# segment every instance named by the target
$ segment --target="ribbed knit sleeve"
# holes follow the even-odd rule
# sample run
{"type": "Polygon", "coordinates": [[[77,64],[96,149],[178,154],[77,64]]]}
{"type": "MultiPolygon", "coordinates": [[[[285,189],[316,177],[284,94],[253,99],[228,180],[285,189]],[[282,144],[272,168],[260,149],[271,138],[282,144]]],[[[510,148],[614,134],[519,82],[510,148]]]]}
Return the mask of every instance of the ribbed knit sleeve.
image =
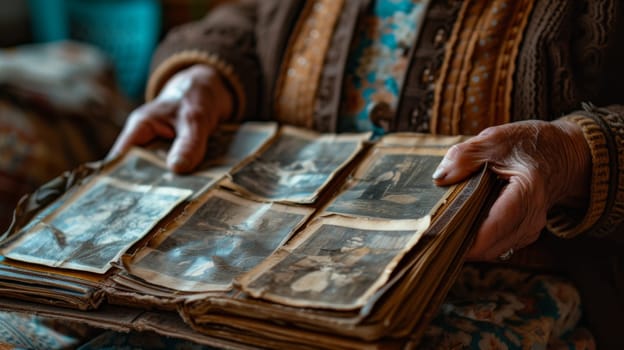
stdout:
{"type": "Polygon", "coordinates": [[[587,231],[592,235],[600,237],[610,236],[621,241],[624,237],[613,237],[615,235],[624,235],[620,230],[624,221],[624,106],[612,106],[604,108],[598,108],[590,104],[586,104],[583,111],[564,117],[580,126],[590,149],[592,160],[591,182],[589,202],[584,213],[576,213],[555,209],[551,214],[548,221],[548,228],[554,233],[563,237],[571,237],[587,231]]]}
{"type": "Polygon", "coordinates": [[[157,95],[169,78],[179,71],[196,64],[205,64],[213,66],[222,76],[232,91],[235,99],[236,120],[242,120],[256,109],[261,81],[261,71],[256,53],[255,25],[257,1],[239,1],[217,7],[202,20],[184,25],[171,31],[157,49],[152,62],[152,71],[146,90],[146,99],[151,100],[157,95]]]}

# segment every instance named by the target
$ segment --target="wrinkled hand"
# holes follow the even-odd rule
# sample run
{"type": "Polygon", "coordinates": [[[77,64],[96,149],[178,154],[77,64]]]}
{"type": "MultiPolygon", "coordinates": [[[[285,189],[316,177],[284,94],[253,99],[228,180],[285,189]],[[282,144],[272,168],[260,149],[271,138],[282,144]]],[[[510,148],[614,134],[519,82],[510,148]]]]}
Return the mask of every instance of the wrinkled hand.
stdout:
{"type": "Polygon", "coordinates": [[[137,145],[144,145],[158,138],[175,139],[167,156],[167,164],[174,172],[187,172],[193,170],[201,161],[205,155],[208,138],[215,130],[219,122],[228,118],[232,112],[233,99],[230,92],[227,88],[219,75],[212,67],[205,65],[195,65],[179,72],[169,79],[155,100],[141,106],[131,113],[121,133],[110,152],[109,157],[114,157],[126,151],[131,147],[137,145]]]}
{"type": "Polygon", "coordinates": [[[547,213],[554,205],[576,206],[589,196],[589,181],[591,170],[591,155],[580,128],[570,121],[558,120],[553,122],[535,121],[525,121],[489,128],[467,141],[452,147],[445,156],[433,176],[435,183],[439,185],[449,185],[463,180],[485,163],[489,163],[493,171],[508,182],[493,205],[487,217],[482,224],[467,257],[472,260],[493,260],[511,248],[515,250],[526,246],[535,241],[546,224],[547,213]]]}

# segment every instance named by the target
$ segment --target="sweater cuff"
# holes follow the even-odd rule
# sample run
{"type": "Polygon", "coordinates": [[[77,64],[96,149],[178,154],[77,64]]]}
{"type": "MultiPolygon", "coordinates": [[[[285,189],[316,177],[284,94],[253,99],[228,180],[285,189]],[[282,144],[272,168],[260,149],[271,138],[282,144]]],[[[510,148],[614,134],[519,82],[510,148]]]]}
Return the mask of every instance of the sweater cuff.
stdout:
{"type": "Polygon", "coordinates": [[[589,203],[585,206],[585,214],[572,211],[568,208],[554,208],[549,214],[547,225],[549,231],[561,237],[570,238],[587,231],[595,225],[605,213],[606,203],[609,191],[610,172],[609,155],[605,134],[600,126],[594,118],[581,114],[574,114],[561,118],[575,123],[580,126],[590,150],[592,162],[591,179],[589,199],[589,203]]]}
{"type": "Polygon", "coordinates": [[[240,79],[231,65],[216,55],[208,52],[197,50],[187,50],[173,54],[158,65],[151,75],[147,84],[145,97],[146,101],[153,100],[171,77],[179,71],[197,64],[204,64],[213,67],[220,74],[228,88],[232,91],[234,99],[234,121],[241,121],[246,105],[246,96],[240,79]]]}

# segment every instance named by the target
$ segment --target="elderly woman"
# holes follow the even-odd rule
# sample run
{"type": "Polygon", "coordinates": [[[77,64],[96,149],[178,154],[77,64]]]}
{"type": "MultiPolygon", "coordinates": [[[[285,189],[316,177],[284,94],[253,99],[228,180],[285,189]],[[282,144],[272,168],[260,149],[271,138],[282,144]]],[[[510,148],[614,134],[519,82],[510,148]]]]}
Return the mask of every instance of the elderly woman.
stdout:
{"type": "Polygon", "coordinates": [[[372,131],[378,134],[399,131],[414,131],[441,134],[472,134],[477,136],[452,148],[432,176],[436,184],[447,185],[463,180],[486,161],[507,183],[482,225],[469,255],[470,260],[490,261],[509,260],[507,264],[468,263],[423,341],[423,348],[595,348],[624,348],[618,319],[624,310],[622,223],[624,210],[623,165],[624,110],[615,104],[624,102],[618,88],[624,74],[618,59],[624,54],[619,44],[624,36],[624,9],[617,0],[421,0],[246,0],[223,5],[199,22],[191,23],[170,33],[157,51],[147,90],[147,103],[133,112],[112,150],[111,156],[160,137],[174,139],[168,158],[170,168],[179,172],[191,171],[203,157],[207,140],[220,122],[255,119],[272,120],[325,132],[372,131]]]}
{"type": "Polygon", "coordinates": [[[614,104],[624,102],[618,88],[624,76],[617,59],[624,53],[618,44],[623,36],[624,8],[615,0],[426,1],[406,0],[349,1],[325,0],[293,1],[243,1],[223,6],[200,22],[189,24],[170,33],[155,55],[147,92],[148,102],[133,113],[111,153],[115,154],[158,137],[174,138],[167,162],[177,172],[191,171],[203,157],[206,141],[219,122],[252,119],[269,119],[326,132],[373,131],[378,134],[397,131],[414,131],[441,134],[474,134],[478,136],[452,148],[432,176],[436,184],[447,185],[463,180],[485,162],[508,182],[480,229],[468,257],[473,260],[515,259],[515,268],[469,263],[428,333],[423,347],[490,347],[497,343],[510,348],[555,346],[621,348],[624,343],[616,318],[624,309],[622,229],[624,191],[622,187],[624,109],[614,104]],[[536,271],[557,272],[550,276],[536,271]]]}

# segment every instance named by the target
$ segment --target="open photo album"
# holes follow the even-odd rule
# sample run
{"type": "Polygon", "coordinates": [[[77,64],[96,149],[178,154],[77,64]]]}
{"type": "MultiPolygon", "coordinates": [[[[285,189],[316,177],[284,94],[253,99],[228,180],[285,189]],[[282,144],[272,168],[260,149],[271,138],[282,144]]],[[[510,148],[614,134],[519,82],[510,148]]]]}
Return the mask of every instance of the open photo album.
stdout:
{"type": "Polygon", "coordinates": [[[211,138],[205,160],[193,174],[171,174],[165,163],[167,144],[133,149],[117,159],[84,165],[55,179],[23,199],[15,210],[14,221],[1,242],[0,281],[0,309],[51,316],[121,331],[146,330],[222,348],[311,348],[344,349],[407,348],[416,344],[455,279],[480,222],[501,187],[501,181],[485,168],[463,183],[450,187],[437,187],[430,178],[448,148],[464,138],[411,134],[389,134],[373,141],[370,134],[324,134],[259,122],[224,126],[211,138]]]}

